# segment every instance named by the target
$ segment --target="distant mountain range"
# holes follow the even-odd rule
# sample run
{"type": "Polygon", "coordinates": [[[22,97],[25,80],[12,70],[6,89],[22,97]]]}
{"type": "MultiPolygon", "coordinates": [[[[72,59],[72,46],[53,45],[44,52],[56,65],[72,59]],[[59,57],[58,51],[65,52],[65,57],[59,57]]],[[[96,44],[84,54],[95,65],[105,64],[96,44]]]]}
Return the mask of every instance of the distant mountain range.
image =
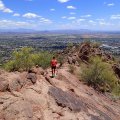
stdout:
{"type": "Polygon", "coordinates": [[[0,33],[37,33],[50,34],[48,33],[53,34],[83,34],[87,33],[85,34],[90,33],[119,33],[120,35],[120,31],[98,31],[86,29],[72,30],[73,29],[67,30],[69,29],[63,30],[41,30],[27,29],[22,28],[20,29],[0,29],[0,33]]]}
{"type": "Polygon", "coordinates": [[[0,32],[37,32],[35,30],[31,29],[0,29],[0,32]]]}

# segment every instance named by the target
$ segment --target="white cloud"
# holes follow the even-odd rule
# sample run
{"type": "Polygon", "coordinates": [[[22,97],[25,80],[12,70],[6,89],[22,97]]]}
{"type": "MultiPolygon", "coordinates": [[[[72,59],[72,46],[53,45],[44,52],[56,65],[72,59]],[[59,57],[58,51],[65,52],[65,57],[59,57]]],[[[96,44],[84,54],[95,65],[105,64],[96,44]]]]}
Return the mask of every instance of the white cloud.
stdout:
{"type": "Polygon", "coordinates": [[[73,20],[77,18],[73,16],[68,17],[66,16],[65,16],[60,17],[63,19],[73,20]]]}
{"type": "Polygon", "coordinates": [[[35,20],[38,20],[38,22],[47,24],[51,24],[52,22],[52,20],[45,18],[34,13],[27,13],[23,15],[23,17],[31,19],[34,18],[39,18],[35,20]]]}
{"type": "Polygon", "coordinates": [[[5,7],[2,1],[0,0],[0,10],[4,10],[5,7]]]}
{"type": "Polygon", "coordinates": [[[11,9],[7,8],[6,7],[3,11],[3,12],[8,13],[13,13],[13,11],[11,9]]]}
{"type": "Polygon", "coordinates": [[[55,9],[53,8],[51,9],[49,10],[51,11],[55,11],[55,9]]]}
{"type": "MultiPolygon", "coordinates": [[[[11,28],[12,29],[19,28],[34,29],[40,29],[41,27],[42,26],[49,25],[53,22],[52,21],[48,19],[42,18],[42,19],[37,21],[37,22],[33,20],[34,21],[30,20],[26,21],[22,21],[8,20],[0,20],[0,25],[2,29],[7,29],[11,28]]],[[[43,28],[44,30],[44,27],[43,28]]]]}
{"type": "Polygon", "coordinates": [[[5,6],[3,2],[0,0],[0,10],[6,13],[13,13],[13,11],[5,6]]]}
{"type": "Polygon", "coordinates": [[[83,22],[87,19],[77,19],[75,20],[71,23],[78,24],[78,25],[81,24],[81,22],[83,22]]]}
{"type": "Polygon", "coordinates": [[[60,18],[64,19],[68,17],[67,16],[63,16],[60,18]]]}
{"type": "Polygon", "coordinates": [[[120,14],[116,14],[118,15],[112,15],[110,19],[120,19],[120,14]]]}
{"type": "Polygon", "coordinates": [[[71,15],[77,14],[74,12],[70,12],[71,15]]]}
{"type": "Polygon", "coordinates": [[[78,19],[77,22],[81,22],[86,20],[85,19],[78,19]]]}
{"type": "Polygon", "coordinates": [[[89,20],[90,23],[94,23],[94,21],[93,20],[89,20]]]}
{"type": "Polygon", "coordinates": [[[116,4],[112,3],[110,3],[106,5],[108,6],[111,7],[109,6],[114,6],[116,4]]]}
{"type": "Polygon", "coordinates": [[[105,5],[109,7],[115,6],[115,4],[114,3],[110,3],[104,2],[104,6],[105,5]]]}
{"type": "Polygon", "coordinates": [[[96,25],[96,22],[92,20],[89,20],[88,22],[93,25],[96,25]]]}
{"type": "Polygon", "coordinates": [[[43,18],[40,18],[39,22],[42,23],[49,24],[53,23],[52,20],[48,19],[41,17],[43,18]]]}
{"type": "Polygon", "coordinates": [[[106,25],[106,23],[101,21],[98,23],[101,25],[106,25]]]}
{"type": "Polygon", "coordinates": [[[58,0],[58,2],[63,3],[70,1],[68,0],[58,0]]]}
{"type": "Polygon", "coordinates": [[[80,16],[86,18],[93,16],[89,14],[87,15],[80,16]]]}
{"type": "Polygon", "coordinates": [[[114,24],[108,22],[102,21],[101,22],[100,20],[99,25],[104,26],[113,26],[114,24]]]}
{"type": "Polygon", "coordinates": [[[100,18],[95,20],[99,21],[104,21],[104,19],[102,18],[100,18]]]}
{"type": "Polygon", "coordinates": [[[8,28],[6,29],[13,28],[11,29],[18,28],[27,28],[35,26],[36,25],[31,24],[27,22],[22,21],[18,21],[6,20],[0,20],[0,24],[1,28],[8,28]]]}
{"type": "Polygon", "coordinates": [[[13,16],[19,17],[21,15],[18,13],[14,13],[13,16]]]}
{"type": "Polygon", "coordinates": [[[76,7],[72,6],[67,6],[67,9],[76,9],[76,7]]]}
{"type": "Polygon", "coordinates": [[[69,21],[70,20],[76,19],[76,17],[68,17],[69,21]]]}
{"type": "Polygon", "coordinates": [[[31,19],[32,18],[37,18],[42,17],[34,13],[27,13],[23,15],[23,17],[31,19]]]}

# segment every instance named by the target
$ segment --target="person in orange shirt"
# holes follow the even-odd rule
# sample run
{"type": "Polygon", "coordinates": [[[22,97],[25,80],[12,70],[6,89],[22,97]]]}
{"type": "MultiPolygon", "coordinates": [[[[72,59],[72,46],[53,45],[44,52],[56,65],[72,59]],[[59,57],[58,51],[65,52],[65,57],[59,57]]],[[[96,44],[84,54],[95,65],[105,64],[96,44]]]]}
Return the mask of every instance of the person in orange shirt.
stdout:
{"type": "Polygon", "coordinates": [[[53,59],[51,61],[51,65],[52,73],[52,77],[55,77],[56,71],[57,61],[55,57],[53,57],[53,59]]]}

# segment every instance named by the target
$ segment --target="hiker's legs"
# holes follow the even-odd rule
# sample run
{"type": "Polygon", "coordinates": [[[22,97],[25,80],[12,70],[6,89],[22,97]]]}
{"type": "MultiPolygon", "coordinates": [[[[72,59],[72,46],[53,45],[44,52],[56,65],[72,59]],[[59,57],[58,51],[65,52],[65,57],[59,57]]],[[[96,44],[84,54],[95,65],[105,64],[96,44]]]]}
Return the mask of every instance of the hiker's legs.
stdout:
{"type": "Polygon", "coordinates": [[[52,77],[54,77],[56,72],[56,66],[53,66],[52,69],[52,77]]]}
{"type": "Polygon", "coordinates": [[[54,75],[54,71],[53,68],[51,68],[52,72],[52,77],[54,75]]]}
{"type": "Polygon", "coordinates": [[[55,67],[53,71],[54,75],[55,77],[55,73],[56,69],[55,67]]]}

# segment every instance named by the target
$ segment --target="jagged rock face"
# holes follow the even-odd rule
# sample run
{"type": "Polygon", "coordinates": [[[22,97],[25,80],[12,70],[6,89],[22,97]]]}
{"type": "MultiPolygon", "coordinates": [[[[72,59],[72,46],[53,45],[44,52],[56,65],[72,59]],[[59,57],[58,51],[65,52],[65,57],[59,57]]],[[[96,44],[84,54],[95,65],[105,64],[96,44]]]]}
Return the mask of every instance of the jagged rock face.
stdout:
{"type": "Polygon", "coordinates": [[[3,92],[7,91],[8,90],[8,86],[9,86],[8,82],[5,78],[1,77],[0,78],[0,91],[3,92]]]}
{"type": "Polygon", "coordinates": [[[114,72],[117,74],[120,79],[120,65],[114,64],[113,67],[114,72]]]}
{"type": "Polygon", "coordinates": [[[18,102],[17,100],[14,104],[8,103],[12,105],[8,106],[3,114],[4,114],[4,119],[7,120],[12,120],[16,119],[19,120],[23,119],[24,120],[24,119],[28,120],[32,120],[33,114],[32,108],[30,103],[24,100],[18,100],[18,102]]]}
{"type": "Polygon", "coordinates": [[[9,81],[9,90],[12,91],[18,91],[22,88],[25,83],[25,81],[24,81],[20,78],[19,77],[14,79],[13,79],[9,81]]]}
{"type": "Polygon", "coordinates": [[[71,48],[70,49],[68,48],[61,53],[61,55],[67,56],[67,60],[69,64],[72,64],[79,63],[80,59],[81,60],[85,62],[88,62],[90,58],[90,57],[97,56],[101,57],[103,60],[103,61],[107,61],[115,59],[112,57],[112,55],[106,53],[98,47],[94,47],[92,44],[88,43],[83,43],[77,46],[74,46],[71,48]]]}
{"type": "MultiPolygon", "coordinates": [[[[103,62],[107,62],[109,63],[114,61],[114,57],[111,54],[107,53],[106,53],[98,47],[94,47],[92,44],[88,43],[82,43],[82,44],[75,46],[71,47],[73,48],[68,48],[63,51],[62,51],[61,55],[59,52],[59,56],[64,56],[65,59],[67,63],[72,64],[78,66],[79,66],[79,64],[81,61],[87,64],[89,64],[89,61],[91,57],[96,57],[94,56],[98,57],[97,56],[101,57],[101,58],[103,62]]],[[[120,78],[120,65],[116,64],[117,65],[113,65],[113,69],[116,75],[120,78]]],[[[111,65],[112,67],[112,64],[111,65]]]]}
{"type": "Polygon", "coordinates": [[[82,110],[86,110],[87,112],[87,109],[84,103],[77,97],[73,94],[62,91],[60,88],[50,87],[49,92],[48,93],[52,96],[53,96],[59,106],[63,107],[67,107],[71,110],[75,112],[80,112],[82,110]]]}
{"type": "Polygon", "coordinates": [[[31,85],[36,83],[37,79],[37,77],[35,73],[29,73],[25,72],[24,74],[20,75],[18,75],[14,73],[10,73],[6,76],[7,75],[1,75],[0,78],[0,91],[2,92],[9,91],[13,92],[11,91],[18,91],[22,89],[22,87],[24,87],[26,85],[31,85]]]}
{"type": "Polygon", "coordinates": [[[32,73],[33,76],[31,78],[31,73],[24,72],[22,73],[17,72],[15,73],[10,73],[2,74],[1,73],[0,78],[3,77],[5,81],[7,80],[9,84],[6,84],[12,86],[9,88],[5,87],[5,91],[4,89],[0,94],[0,120],[119,120],[120,118],[120,106],[119,101],[114,102],[106,96],[96,92],[95,90],[87,86],[80,82],[78,78],[72,74],[68,72],[68,66],[58,69],[58,72],[56,77],[51,79],[50,75],[51,75],[50,69],[47,70],[45,75],[41,75],[41,73],[40,72],[32,73]],[[31,79],[35,79],[36,83],[32,84],[31,79]],[[29,80],[31,84],[27,84],[29,80]],[[11,90],[7,90],[8,88],[11,90]]]}
{"type": "Polygon", "coordinates": [[[34,73],[29,73],[27,76],[28,81],[32,83],[33,84],[35,84],[37,79],[36,74],[34,73]]]}

